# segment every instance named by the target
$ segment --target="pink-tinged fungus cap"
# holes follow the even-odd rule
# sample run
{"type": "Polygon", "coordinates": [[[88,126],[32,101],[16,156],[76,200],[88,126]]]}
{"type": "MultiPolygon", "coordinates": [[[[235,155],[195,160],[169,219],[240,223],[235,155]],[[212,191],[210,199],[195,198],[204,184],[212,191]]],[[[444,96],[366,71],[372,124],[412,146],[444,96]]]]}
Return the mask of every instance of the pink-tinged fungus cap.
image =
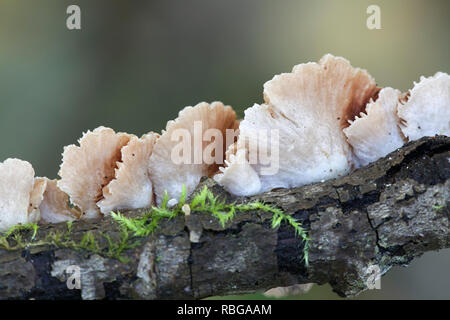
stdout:
{"type": "Polygon", "coordinates": [[[225,106],[220,102],[214,102],[210,104],[203,102],[193,107],[189,106],[180,111],[177,119],[168,122],[165,130],[155,144],[149,163],[150,178],[153,182],[156,201],[159,205],[167,190],[170,199],[178,199],[181,195],[183,183],[189,195],[198,184],[202,176],[210,176],[218,170],[218,165],[223,163],[224,153],[229,144],[235,141],[226,141],[226,129],[233,129],[237,125],[235,113],[230,106],[225,106]]]}
{"type": "Polygon", "coordinates": [[[52,180],[45,178],[47,181],[44,196],[39,208],[41,221],[49,223],[57,223],[65,221],[80,219],[82,213],[80,209],[76,207],[70,205],[70,200],[68,195],[58,188],[56,179],[52,180]]]}
{"type": "Polygon", "coordinates": [[[134,136],[126,133],[115,133],[112,129],[104,127],[99,127],[92,131],[86,132],[79,141],[80,146],[71,145],[64,147],[63,158],[59,173],[61,179],[57,182],[57,186],[64,192],[68,194],[72,203],[80,208],[84,214],[82,218],[95,218],[100,216],[99,209],[97,206],[97,202],[103,199],[102,189],[114,178],[115,174],[116,162],[121,159],[121,149],[134,136]]]}
{"type": "MultiPolygon", "coordinates": [[[[364,110],[366,104],[379,91],[373,78],[364,70],[353,68],[347,60],[327,54],[317,63],[308,63],[295,66],[292,72],[278,75],[264,85],[265,104],[261,105],[257,104],[245,111],[245,116],[239,127],[240,133],[238,148],[248,149],[247,160],[260,179],[261,190],[256,191],[257,181],[248,185],[243,184],[240,191],[236,185],[232,185],[234,179],[226,179],[226,169],[215,179],[235,195],[249,195],[263,192],[279,187],[289,188],[333,178],[347,174],[354,165],[354,158],[350,147],[342,130],[354,116],[364,110]],[[276,166],[278,170],[267,170],[267,166],[259,161],[252,161],[256,151],[258,155],[263,154],[272,155],[271,161],[277,161],[276,166]],[[277,135],[278,139],[271,139],[277,135]]],[[[249,167],[240,164],[239,171],[249,167]]],[[[234,159],[242,159],[241,155],[234,159]]],[[[229,166],[234,164],[231,160],[229,166]]]]}
{"type": "Polygon", "coordinates": [[[405,139],[399,127],[399,119],[397,115],[397,106],[401,97],[401,92],[392,88],[383,88],[379,93],[378,99],[369,102],[366,107],[365,111],[355,118],[353,121],[349,120],[350,126],[343,130],[351,146],[360,166],[364,166],[378,159],[403,146],[405,139]]]}
{"type": "Polygon", "coordinates": [[[117,167],[115,171],[115,177],[108,185],[103,188],[103,199],[97,203],[103,214],[107,214],[114,210],[127,209],[133,209],[149,207],[153,204],[153,186],[149,176],[149,171],[148,164],[155,143],[160,136],[152,132],[145,135],[140,138],[134,137],[121,150],[121,161],[117,163],[117,167]]]}
{"type": "Polygon", "coordinates": [[[427,78],[421,77],[420,82],[415,84],[405,101],[401,102],[398,107],[398,115],[401,120],[400,127],[403,133],[410,141],[419,139],[425,136],[443,135],[450,136],[450,77],[447,73],[437,72],[434,76],[427,78]]]}

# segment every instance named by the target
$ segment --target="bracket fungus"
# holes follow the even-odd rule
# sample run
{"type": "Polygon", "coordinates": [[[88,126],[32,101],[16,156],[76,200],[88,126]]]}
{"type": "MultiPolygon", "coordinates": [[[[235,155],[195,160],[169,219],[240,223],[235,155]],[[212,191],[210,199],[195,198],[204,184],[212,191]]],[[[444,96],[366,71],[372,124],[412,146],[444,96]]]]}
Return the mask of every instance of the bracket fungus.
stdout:
{"type": "Polygon", "coordinates": [[[0,164],[0,231],[4,231],[15,225],[22,224],[33,223],[39,221],[39,206],[43,198],[43,194],[46,187],[46,180],[41,178],[34,178],[35,173],[31,164],[25,161],[17,159],[8,159],[0,164]]]}
{"type": "Polygon", "coordinates": [[[134,137],[121,149],[121,161],[117,162],[117,166],[114,179],[107,185],[103,188],[103,199],[97,203],[102,213],[107,214],[113,210],[120,209],[134,209],[150,207],[153,203],[153,186],[149,176],[148,162],[153,150],[154,145],[160,135],[152,132],[144,135],[140,138],[134,137]]]}
{"type": "MultiPolygon", "coordinates": [[[[353,68],[347,60],[326,54],[318,63],[308,63],[295,66],[292,72],[278,75],[264,84],[264,94],[265,104],[260,105],[256,104],[245,111],[245,116],[240,125],[240,133],[237,148],[244,148],[248,150],[250,166],[231,162],[215,179],[226,188],[237,195],[251,195],[280,187],[288,188],[328,179],[347,174],[354,165],[354,157],[342,129],[348,125],[347,121],[363,110],[367,102],[379,91],[373,78],[364,70],[353,68]],[[259,190],[254,186],[258,185],[255,178],[251,184],[251,191],[245,184],[239,191],[229,174],[235,174],[235,170],[240,170],[242,175],[244,170],[252,170],[258,175],[260,182],[259,190]],[[261,160],[261,155],[279,152],[278,172],[264,172],[265,167],[261,160]],[[278,132],[279,139],[274,139],[268,144],[267,136],[278,132]],[[257,161],[251,161],[252,155],[257,161]]],[[[233,158],[242,160],[242,156],[233,158]]]]}
{"type": "Polygon", "coordinates": [[[180,111],[177,119],[168,122],[165,130],[155,144],[149,163],[150,178],[153,182],[157,205],[160,204],[166,191],[170,199],[179,199],[184,184],[188,195],[194,190],[203,176],[210,176],[216,172],[219,164],[223,164],[223,155],[226,149],[233,141],[226,141],[227,129],[234,131],[236,124],[236,114],[230,106],[226,106],[220,102],[214,102],[210,104],[203,102],[193,107],[189,106],[180,111]]]}
{"type": "Polygon", "coordinates": [[[420,82],[415,84],[404,101],[401,101],[398,107],[398,114],[401,119],[400,126],[405,136],[412,140],[417,140],[424,136],[445,135],[450,136],[450,77],[447,73],[437,72],[434,76],[426,78],[421,76],[420,82]]]}
{"type": "Polygon", "coordinates": [[[28,211],[30,222],[35,222],[39,221],[40,217],[40,206],[44,199],[44,193],[47,187],[47,178],[41,177],[35,177],[33,184],[33,188],[30,195],[30,203],[28,209],[28,211]]]}
{"type": "Polygon", "coordinates": [[[351,125],[343,130],[346,135],[360,166],[364,166],[378,159],[403,146],[406,142],[419,139],[424,136],[445,135],[450,135],[450,75],[439,72],[435,76],[427,78],[422,77],[420,82],[415,84],[413,89],[403,95],[397,90],[390,88],[385,88],[380,91],[378,99],[367,104],[365,112],[352,121],[348,121],[351,125]]]}
{"type": "Polygon", "coordinates": [[[58,187],[70,196],[70,201],[81,209],[85,218],[93,218],[100,217],[99,209],[96,203],[103,198],[102,189],[114,178],[116,163],[121,157],[121,149],[133,136],[125,133],[115,133],[112,129],[104,127],[99,127],[92,131],[86,132],[79,141],[80,146],[71,145],[64,147],[63,158],[59,173],[61,179],[57,183],[58,187]]]}
{"type": "Polygon", "coordinates": [[[51,223],[57,223],[65,221],[80,219],[82,213],[79,208],[70,205],[70,201],[69,196],[60,189],[57,185],[57,179],[51,180],[46,178],[46,187],[43,199],[39,207],[40,211],[40,218],[42,222],[51,223]]]}
{"type": "Polygon", "coordinates": [[[248,151],[244,148],[237,149],[233,148],[233,152],[225,162],[226,167],[219,167],[220,172],[214,176],[215,180],[222,185],[232,194],[242,196],[250,196],[258,193],[261,189],[261,182],[259,177],[255,170],[251,166],[247,160],[248,158],[248,151]]]}
{"type": "Polygon", "coordinates": [[[370,101],[367,105],[365,111],[360,113],[360,117],[356,116],[354,120],[349,120],[350,126],[343,129],[358,161],[360,166],[364,166],[380,158],[401,147],[406,140],[401,131],[399,125],[399,119],[397,113],[397,106],[401,95],[401,91],[391,88],[383,88],[379,93],[377,101],[370,101]]]}
{"type": "Polygon", "coordinates": [[[392,88],[379,88],[367,71],[352,67],[348,60],[327,54],[317,63],[308,63],[295,66],[291,72],[278,75],[264,84],[264,103],[254,105],[246,110],[244,119],[239,122],[233,109],[220,102],[202,103],[184,108],[175,120],[169,121],[161,135],[151,132],[140,137],[103,127],[84,133],[78,145],[65,146],[59,171],[60,181],[34,177],[34,170],[28,162],[16,159],[8,159],[0,164],[0,232],[14,225],[40,221],[52,223],[82,218],[96,218],[115,210],[144,208],[161,203],[167,191],[169,207],[175,205],[184,189],[188,195],[194,190],[203,176],[212,177],[233,195],[250,196],[277,188],[290,188],[347,175],[351,170],[375,161],[408,142],[425,136],[450,135],[450,78],[448,74],[440,72],[432,77],[421,79],[406,96],[392,88]]]}

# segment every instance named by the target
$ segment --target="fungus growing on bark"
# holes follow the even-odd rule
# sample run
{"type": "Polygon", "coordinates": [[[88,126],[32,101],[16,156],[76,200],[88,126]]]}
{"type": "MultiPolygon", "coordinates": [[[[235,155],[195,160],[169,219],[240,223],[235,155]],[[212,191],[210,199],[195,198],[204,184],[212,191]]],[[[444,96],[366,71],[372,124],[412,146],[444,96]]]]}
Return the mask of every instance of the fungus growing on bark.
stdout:
{"type": "Polygon", "coordinates": [[[156,201],[159,205],[167,190],[169,199],[181,197],[182,185],[186,187],[187,195],[193,191],[203,176],[210,176],[218,170],[218,165],[223,163],[224,153],[229,144],[235,142],[226,140],[226,130],[235,128],[236,115],[232,108],[224,105],[220,102],[214,102],[210,104],[203,102],[193,107],[189,106],[180,111],[177,119],[168,122],[165,130],[155,144],[149,163],[150,178],[153,183],[156,201]]]}
{"type": "Polygon", "coordinates": [[[227,190],[232,194],[243,196],[249,196],[258,193],[261,189],[261,182],[256,172],[252,167],[247,160],[247,151],[245,148],[237,149],[235,145],[229,147],[230,154],[225,161],[225,167],[219,167],[220,172],[214,176],[215,180],[226,187],[227,190]]]}
{"type": "Polygon", "coordinates": [[[40,219],[40,205],[42,202],[44,198],[44,193],[46,189],[47,185],[47,178],[41,177],[38,177],[34,178],[33,188],[30,195],[30,203],[28,208],[28,212],[30,221],[39,221],[40,219]]]}
{"type": "Polygon", "coordinates": [[[28,162],[10,158],[0,165],[0,230],[19,224],[38,221],[57,222],[85,217],[94,218],[113,210],[145,208],[161,202],[167,191],[169,207],[176,205],[183,192],[183,184],[188,195],[194,190],[203,176],[213,177],[233,195],[249,196],[277,188],[290,188],[346,175],[351,169],[368,164],[402,146],[406,141],[437,134],[450,135],[450,76],[441,72],[430,78],[422,78],[404,99],[399,91],[391,88],[378,89],[374,80],[365,70],[353,68],[347,60],[327,54],[318,63],[308,63],[295,66],[292,72],[278,75],[264,84],[264,104],[256,104],[245,111],[245,118],[239,122],[234,111],[220,102],[207,103],[203,102],[180,111],[177,119],[168,122],[161,136],[152,132],[139,138],[128,133],[116,133],[111,128],[99,127],[82,135],[78,146],[71,145],[64,147],[63,158],[59,173],[61,180],[34,177],[34,170],[28,162]]]}
{"type": "Polygon", "coordinates": [[[115,177],[108,185],[103,188],[103,197],[105,198],[97,203],[102,213],[105,214],[117,209],[133,209],[149,207],[153,204],[153,187],[149,175],[148,163],[155,143],[160,136],[155,133],[148,133],[140,138],[134,137],[121,150],[121,161],[117,163],[117,167],[115,170],[115,177]]]}
{"type": "Polygon", "coordinates": [[[52,180],[45,178],[46,182],[46,187],[43,199],[39,207],[40,211],[40,220],[44,222],[51,223],[57,223],[70,220],[75,220],[80,218],[82,213],[79,208],[70,205],[70,201],[69,196],[60,189],[57,185],[57,179],[52,180]]]}
{"type": "Polygon", "coordinates": [[[104,127],[99,127],[92,131],[87,131],[79,141],[80,146],[71,145],[64,147],[63,157],[63,161],[60,168],[59,174],[61,178],[57,183],[58,187],[63,191],[69,195],[71,202],[80,208],[84,214],[83,218],[97,218],[100,214],[96,203],[103,198],[102,189],[113,179],[115,174],[116,162],[120,160],[121,156],[121,148],[129,142],[133,135],[122,133],[115,133],[112,129],[104,127]]]}
{"type": "Polygon", "coordinates": [[[398,114],[401,120],[400,127],[403,133],[410,141],[419,139],[424,136],[445,135],[450,136],[450,77],[447,73],[437,72],[434,76],[426,78],[422,76],[419,83],[415,83],[414,87],[410,91],[406,101],[401,101],[398,107],[398,114]]]}
{"type": "MultiPolygon", "coordinates": [[[[235,170],[235,161],[230,161],[228,165],[215,179],[228,190],[236,195],[249,195],[263,192],[279,187],[289,188],[328,179],[347,174],[354,165],[354,158],[350,147],[342,130],[354,116],[364,110],[365,105],[379,91],[373,78],[364,70],[353,68],[347,60],[326,54],[318,63],[308,63],[295,66],[292,72],[278,75],[264,84],[264,94],[265,104],[261,105],[257,104],[245,111],[245,116],[239,127],[240,133],[237,149],[244,148],[248,151],[245,159],[260,179],[260,189],[256,190],[256,182],[238,187],[230,176],[238,170],[243,174],[250,167],[240,163],[235,170]],[[278,170],[273,170],[261,161],[264,154],[275,161],[274,153],[279,153],[278,161],[275,165],[278,170]]],[[[243,154],[234,160],[242,160],[243,154]]],[[[247,174],[254,177],[253,173],[247,174]]]]}
{"type": "Polygon", "coordinates": [[[399,128],[399,119],[397,115],[397,108],[398,102],[401,96],[401,92],[391,88],[385,88],[380,91],[377,101],[370,101],[367,105],[365,111],[360,113],[360,117],[357,116],[353,121],[349,120],[350,126],[343,130],[351,146],[360,166],[364,166],[378,159],[403,146],[405,139],[399,128]]]}
{"type": "Polygon", "coordinates": [[[4,231],[15,225],[22,224],[33,223],[39,221],[39,207],[46,184],[46,181],[40,178],[34,178],[34,171],[30,163],[17,159],[8,159],[0,164],[0,231],[4,231]]]}

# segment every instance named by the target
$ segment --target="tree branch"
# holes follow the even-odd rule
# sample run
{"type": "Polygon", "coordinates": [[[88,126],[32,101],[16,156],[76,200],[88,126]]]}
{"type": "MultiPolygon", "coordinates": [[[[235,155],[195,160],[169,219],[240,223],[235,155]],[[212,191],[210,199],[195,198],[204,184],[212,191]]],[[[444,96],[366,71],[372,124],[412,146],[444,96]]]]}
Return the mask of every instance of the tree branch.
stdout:
{"type": "MultiPolygon", "coordinates": [[[[106,256],[110,245],[104,234],[114,241],[120,241],[120,233],[116,223],[109,218],[93,221],[73,221],[70,238],[79,242],[89,230],[98,240],[98,249],[95,254],[88,250],[78,250],[46,244],[30,246],[20,250],[0,250],[0,299],[40,299],[108,299],[129,298],[152,299],[196,299],[210,296],[251,292],[300,283],[329,283],[340,296],[355,295],[366,289],[371,266],[377,266],[383,275],[394,265],[405,265],[425,252],[450,247],[449,217],[450,137],[434,137],[413,142],[386,157],[345,177],[298,188],[276,190],[250,198],[233,198],[209,179],[202,181],[216,194],[239,203],[259,200],[279,207],[299,220],[308,231],[311,240],[309,244],[309,267],[303,260],[303,243],[288,224],[274,230],[271,226],[271,212],[238,212],[232,221],[223,227],[208,213],[196,212],[163,222],[155,234],[139,239],[136,248],[126,250],[124,254],[130,261],[126,263],[106,256]],[[81,290],[66,288],[67,267],[71,265],[78,265],[81,271],[81,290]]],[[[67,233],[67,224],[40,226],[35,240],[44,239],[51,233],[67,233]]],[[[141,214],[142,209],[127,213],[131,215],[141,214]]]]}

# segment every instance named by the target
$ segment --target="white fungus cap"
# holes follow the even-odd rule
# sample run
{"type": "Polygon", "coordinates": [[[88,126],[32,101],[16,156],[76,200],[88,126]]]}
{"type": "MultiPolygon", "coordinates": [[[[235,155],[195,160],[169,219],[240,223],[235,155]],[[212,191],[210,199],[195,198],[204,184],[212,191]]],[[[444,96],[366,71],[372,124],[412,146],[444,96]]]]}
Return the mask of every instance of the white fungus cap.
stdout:
{"type": "Polygon", "coordinates": [[[34,171],[30,163],[17,159],[8,159],[0,164],[0,231],[5,231],[14,225],[32,223],[39,221],[39,207],[46,184],[45,180],[39,178],[35,180],[34,175],[34,171]]]}
{"type": "Polygon", "coordinates": [[[214,102],[210,104],[203,102],[193,107],[189,106],[180,111],[177,119],[168,122],[165,130],[155,144],[149,163],[150,178],[153,183],[157,204],[160,204],[165,192],[168,192],[169,199],[178,199],[181,195],[183,185],[185,185],[188,195],[194,190],[203,176],[210,176],[218,170],[218,164],[223,164],[223,155],[227,147],[226,130],[235,128],[236,115],[230,106],[225,106],[220,102],[214,102]],[[219,160],[212,163],[205,162],[203,155],[212,153],[211,148],[215,146],[217,141],[217,150],[222,153],[219,160]],[[217,129],[221,134],[223,141],[209,140],[203,141],[203,135],[210,129],[217,129]],[[185,156],[186,161],[178,159],[179,155],[185,156]],[[182,145],[191,149],[182,149],[182,145]],[[187,134],[182,137],[177,134],[187,134]]]}
{"type": "Polygon", "coordinates": [[[398,90],[389,87],[382,89],[379,93],[378,99],[367,104],[365,112],[356,117],[353,121],[349,120],[350,126],[343,130],[359,162],[359,166],[364,166],[378,159],[403,146],[405,139],[399,127],[399,119],[397,115],[397,106],[402,93],[398,90]]]}
{"type": "Polygon", "coordinates": [[[39,206],[40,212],[40,221],[47,223],[57,223],[65,221],[75,220],[80,218],[82,213],[79,208],[70,205],[70,201],[69,196],[60,189],[57,185],[57,179],[51,180],[47,178],[43,178],[46,180],[46,188],[43,196],[43,200],[39,206]]]}
{"type": "MultiPolygon", "coordinates": [[[[249,196],[258,193],[261,189],[261,182],[258,175],[249,163],[246,155],[248,150],[242,148],[238,150],[234,150],[236,154],[229,154],[228,158],[225,162],[226,166],[219,168],[220,172],[213,177],[221,185],[225,186],[226,190],[232,194],[240,196],[249,196]]],[[[230,146],[229,150],[235,147],[234,146],[230,146]]]]}
{"type": "Polygon", "coordinates": [[[348,125],[347,121],[363,110],[367,102],[379,91],[373,78],[364,70],[353,68],[347,60],[330,55],[326,55],[317,63],[302,64],[294,67],[292,73],[278,75],[264,84],[264,96],[266,104],[253,106],[245,111],[245,119],[240,123],[238,148],[247,148],[249,152],[249,164],[259,177],[261,188],[256,192],[256,181],[248,186],[235,185],[234,179],[226,179],[227,168],[215,179],[235,195],[248,195],[264,192],[277,187],[289,188],[333,178],[347,174],[354,165],[354,158],[342,129],[348,125]],[[251,161],[252,151],[249,145],[258,140],[257,150],[267,154],[278,148],[278,161],[278,172],[271,174],[262,172],[268,167],[259,162],[251,161]],[[268,138],[273,130],[278,130],[280,140],[274,141],[268,138]],[[249,142],[242,143],[242,138],[249,142]],[[266,137],[267,141],[259,137],[266,137]]]}
{"type": "Polygon", "coordinates": [[[115,133],[112,129],[104,127],[99,127],[92,131],[87,131],[79,141],[80,146],[71,145],[64,147],[63,158],[59,173],[61,178],[57,183],[58,187],[63,191],[69,195],[71,202],[80,208],[84,213],[83,218],[95,218],[100,216],[99,209],[96,203],[103,198],[102,189],[114,178],[115,174],[116,162],[120,160],[121,156],[121,149],[134,136],[126,133],[115,133]]]}
{"type": "Polygon", "coordinates": [[[127,209],[133,209],[149,207],[153,204],[153,186],[149,176],[148,163],[153,150],[154,145],[160,135],[153,133],[149,133],[140,138],[134,137],[121,150],[121,161],[117,163],[117,167],[115,171],[115,177],[108,185],[103,188],[103,199],[97,203],[102,213],[107,214],[114,210],[127,209]]]}
{"type": "Polygon", "coordinates": [[[410,92],[406,102],[401,102],[398,108],[398,114],[401,119],[401,129],[403,133],[410,141],[419,139],[425,136],[443,135],[450,136],[450,77],[447,73],[438,72],[434,76],[427,78],[421,76],[420,83],[415,83],[414,87],[410,92]]]}

